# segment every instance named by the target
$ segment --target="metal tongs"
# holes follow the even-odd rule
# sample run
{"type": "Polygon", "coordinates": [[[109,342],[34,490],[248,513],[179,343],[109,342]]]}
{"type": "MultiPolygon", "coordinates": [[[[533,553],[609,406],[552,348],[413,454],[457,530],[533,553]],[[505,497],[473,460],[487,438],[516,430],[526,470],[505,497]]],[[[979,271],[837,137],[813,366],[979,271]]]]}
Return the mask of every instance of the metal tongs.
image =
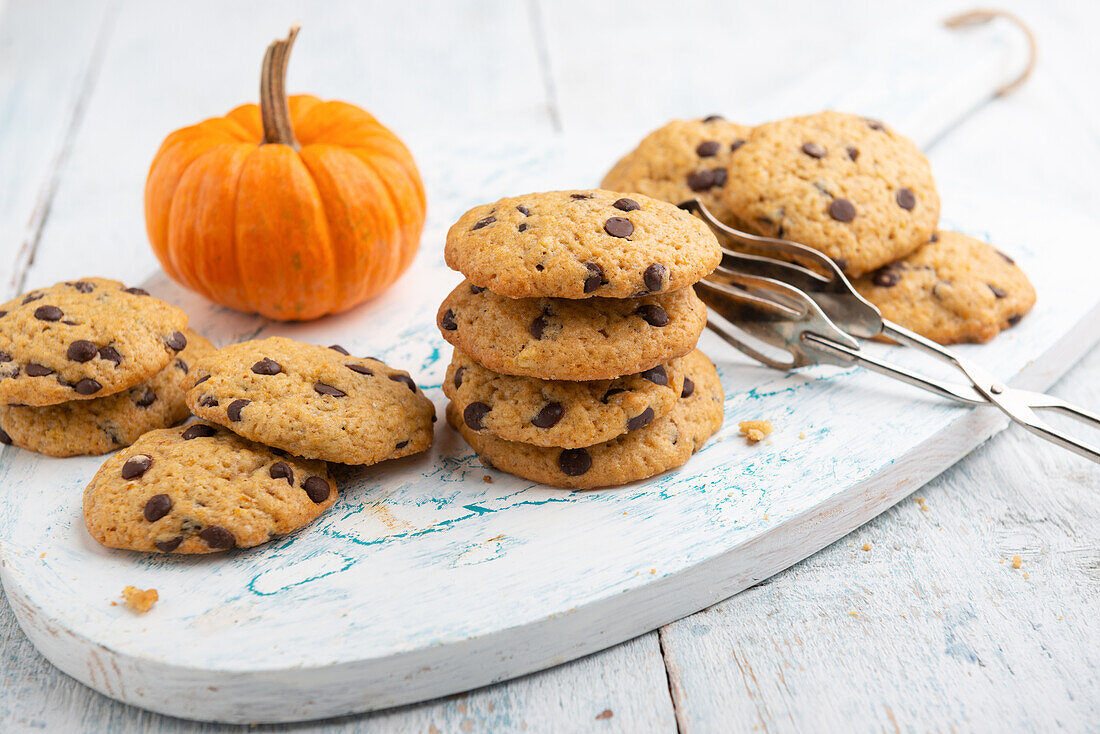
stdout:
{"type": "Polygon", "coordinates": [[[1100,416],[1050,395],[1011,388],[979,366],[936,343],[882,317],[878,309],[859,295],[832,259],[799,243],[741,232],[718,221],[696,198],[680,204],[680,208],[696,214],[713,230],[722,245],[722,261],[716,271],[695,286],[700,297],[722,319],[708,318],[708,327],[745,354],[773,368],[785,370],[815,364],[858,365],[952,400],[975,406],[994,405],[1028,431],[1100,464],[1100,448],[1076,439],[1044,422],[1035,411],[1053,410],[1100,429],[1100,416]],[[923,375],[866,353],[858,340],[882,336],[917,349],[956,368],[970,384],[956,384],[923,375]]]}

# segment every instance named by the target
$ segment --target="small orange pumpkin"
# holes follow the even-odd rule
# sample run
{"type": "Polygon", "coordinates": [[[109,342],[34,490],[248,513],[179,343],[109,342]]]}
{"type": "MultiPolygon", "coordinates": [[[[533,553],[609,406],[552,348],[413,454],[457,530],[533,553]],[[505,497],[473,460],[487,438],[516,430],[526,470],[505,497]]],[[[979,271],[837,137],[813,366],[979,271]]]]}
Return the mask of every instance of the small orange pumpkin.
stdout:
{"type": "Polygon", "coordinates": [[[287,62],[298,29],[296,25],[285,40],[277,40],[268,47],[262,70],[260,104],[245,104],[220,117],[175,131],[164,140],[152,164],[144,191],[147,234],[162,267],[172,278],[220,304],[282,320],[303,320],[345,310],[386,289],[412,263],[425,219],[425,193],[415,162],[402,141],[363,109],[346,103],[284,93],[287,62]]]}

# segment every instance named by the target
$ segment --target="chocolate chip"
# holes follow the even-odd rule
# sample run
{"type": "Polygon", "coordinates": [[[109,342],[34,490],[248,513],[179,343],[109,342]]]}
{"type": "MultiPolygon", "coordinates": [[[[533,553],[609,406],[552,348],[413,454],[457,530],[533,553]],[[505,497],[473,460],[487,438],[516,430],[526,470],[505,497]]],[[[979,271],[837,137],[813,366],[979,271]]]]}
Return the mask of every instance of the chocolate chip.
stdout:
{"type": "Polygon", "coordinates": [[[834,262],[837,266],[842,272],[847,272],[849,264],[846,258],[840,257],[834,258],[834,262]]]}
{"type": "Polygon", "coordinates": [[[8,311],[0,310],[0,318],[4,317],[5,316],[9,313],[8,311]]]}
{"type": "Polygon", "coordinates": [[[664,265],[659,263],[655,263],[648,266],[644,272],[643,277],[643,281],[647,290],[651,292],[657,292],[663,289],[668,276],[668,268],[664,265]]]}
{"type": "Polygon", "coordinates": [[[102,389],[101,383],[91,378],[84,378],[73,384],[73,388],[78,394],[85,395],[90,395],[94,394],[102,389]]]}
{"type": "Polygon", "coordinates": [[[216,429],[211,426],[204,424],[193,424],[185,429],[181,435],[184,440],[189,440],[202,437],[213,437],[216,433],[216,429]]]}
{"type": "Polygon", "coordinates": [[[12,445],[13,442],[9,434],[0,427],[0,444],[7,445],[12,445]]]}
{"type": "Polygon", "coordinates": [[[135,402],[138,407],[146,408],[153,404],[157,397],[155,392],[152,388],[146,387],[144,392],[135,402]]]}
{"type": "Polygon", "coordinates": [[[78,281],[70,284],[70,285],[78,291],[78,292],[86,294],[92,292],[94,289],[94,284],[84,281],[78,281]]]}
{"type": "Polygon", "coordinates": [[[89,361],[95,357],[97,353],[97,347],[92,341],[80,339],[73,342],[68,346],[66,354],[68,359],[75,362],[83,363],[89,361]]]}
{"type": "Polygon", "coordinates": [[[44,293],[35,291],[25,295],[21,302],[21,305],[25,305],[29,303],[34,301],[39,300],[44,297],[44,293]]]}
{"type": "Polygon", "coordinates": [[[545,405],[531,421],[533,425],[539,428],[550,428],[557,424],[564,415],[564,406],[559,402],[550,402],[545,405]]]}
{"type": "Polygon", "coordinates": [[[189,373],[189,366],[184,360],[177,358],[175,362],[175,366],[185,374],[189,373]]]}
{"type": "Polygon", "coordinates": [[[704,192],[715,186],[713,172],[710,170],[699,170],[688,174],[686,181],[689,188],[695,192],[704,192]]]}
{"type": "Polygon", "coordinates": [[[901,188],[896,193],[895,198],[898,206],[910,212],[916,205],[916,196],[912,190],[907,188],[901,188]]]}
{"type": "Polygon", "coordinates": [[[810,142],[804,142],[801,147],[802,152],[807,155],[814,158],[819,159],[826,157],[827,153],[825,149],[816,143],[810,142]]]}
{"type": "Polygon", "coordinates": [[[205,382],[209,380],[210,379],[210,375],[205,375],[197,380],[195,383],[195,387],[196,386],[205,382]]]}
{"type": "Polygon", "coordinates": [[[634,227],[630,220],[622,217],[612,217],[605,221],[604,228],[605,232],[613,237],[622,238],[628,237],[634,233],[634,227]]]}
{"type": "Polygon", "coordinates": [[[846,148],[849,159],[853,162],[857,160],[860,152],[858,148],[854,146],[850,145],[846,148]]]}
{"type": "Polygon", "coordinates": [[[832,201],[829,207],[829,214],[835,220],[844,223],[852,222],[856,215],[856,210],[853,204],[849,200],[842,198],[837,198],[832,201]]]}
{"type": "Polygon", "coordinates": [[[350,356],[349,352],[345,348],[338,344],[331,344],[328,348],[346,356],[350,356]]]}
{"type": "Polygon", "coordinates": [[[236,544],[234,536],[227,530],[219,526],[212,526],[202,530],[198,535],[212,550],[221,550],[233,548],[236,544]]]}
{"type": "Polygon", "coordinates": [[[887,266],[879,269],[872,275],[872,283],[876,286],[886,288],[890,288],[896,286],[902,278],[901,272],[896,268],[887,266]]]}
{"type": "Polygon", "coordinates": [[[884,124],[880,121],[866,117],[865,121],[870,129],[881,131],[885,129],[884,124]]]}
{"type": "Polygon", "coordinates": [[[737,139],[732,142],[730,146],[730,153],[735,152],[747,142],[743,139],[737,139]]]}
{"type": "Polygon", "coordinates": [[[541,272],[544,270],[544,266],[541,264],[536,264],[535,269],[537,272],[541,272]]]}
{"type": "Polygon", "coordinates": [[[241,410],[248,405],[252,401],[245,399],[237,399],[230,403],[226,410],[227,416],[230,421],[237,422],[241,420],[241,410]]]}
{"type": "Polygon", "coordinates": [[[274,375],[282,372],[282,368],[280,364],[269,358],[265,357],[253,365],[251,369],[253,373],[261,375],[274,375]]]}
{"type": "Polygon", "coordinates": [[[463,377],[466,367],[462,366],[455,371],[453,380],[455,387],[458,388],[461,386],[463,377]]]}
{"type": "Polygon", "coordinates": [[[566,476],[579,476],[585,474],[591,467],[592,461],[591,456],[588,451],[582,448],[563,450],[559,456],[558,463],[561,470],[566,476]]]}
{"type": "Polygon", "coordinates": [[[470,230],[473,231],[480,229],[489,225],[497,221],[496,220],[495,216],[488,216],[481,219],[476,222],[470,230]]]}
{"type": "Polygon", "coordinates": [[[681,394],[681,398],[688,398],[694,393],[695,389],[695,385],[693,381],[689,378],[685,376],[683,382],[683,386],[681,394]]]}
{"type": "Polygon", "coordinates": [[[539,314],[531,323],[529,327],[529,333],[536,339],[541,340],[547,327],[549,324],[545,314],[539,314]]]}
{"type": "Polygon", "coordinates": [[[122,357],[116,349],[110,346],[104,346],[99,348],[98,353],[99,357],[104,360],[113,362],[117,367],[122,361],[122,357]]]}
{"type": "Polygon", "coordinates": [[[122,478],[127,480],[141,477],[150,467],[152,463],[152,458],[147,455],[141,454],[133,457],[126,461],[121,470],[121,474],[122,478]]]}
{"type": "Polygon", "coordinates": [[[155,522],[168,514],[172,507],[172,502],[167,494],[158,494],[149,498],[144,507],[143,514],[146,520],[150,522],[155,522]]]}
{"type": "Polygon", "coordinates": [[[170,335],[165,341],[166,345],[171,349],[178,352],[184,349],[187,345],[187,339],[181,332],[177,331],[170,335]]]}
{"type": "Polygon", "coordinates": [[[373,376],[374,372],[368,366],[353,363],[349,363],[344,366],[352,371],[362,375],[373,376]]]}
{"type": "MultiPolygon", "coordinates": [[[[929,243],[935,243],[939,241],[939,237],[938,233],[934,233],[930,236],[929,243]]],[[[1002,254],[1002,256],[1009,260],[1011,263],[1011,260],[1002,254]]]]}
{"type": "Polygon", "coordinates": [[[659,365],[641,373],[640,376],[657,385],[668,385],[668,377],[667,372],[664,366],[659,365]]]}
{"type": "Polygon", "coordinates": [[[652,408],[646,408],[642,413],[628,420],[626,424],[627,431],[634,431],[649,425],[653,420],[655,416],[654,412],[652,408]]]}
{"type": "Polygon", "coordinates": [[[1007,321],[1010,326],[1013,326],[1017,324],[1022,320],[1023,316],[1022,314],[1017,314],[1008,318],[1007,321]]]}
{"type": "Polygon", "coordinates": [[[159,550],[166,553],[174,551],[183,541],[183,536],[177,536],[177,537],[164,541],[158,541],[154,542],[154,546],[159,550]]]}
{"type": "Polygon", "coordinates": [[[486,288],[482,287],[472,284],[470,284],[470,290],[471,294],[476,295],[480,294],[486,290],[486,288]]]}
{"type": "Polygon", "coordinates": [[[303,482],[302,487],[311,501],[318,504],[324,501],[329,497],[331,490],[330,484],[326,479],[316,476],[311,476],[303,482]]]}
{"type": "Polygon", "coordinates": [[[575,194],[571,194],[571,199],[582,200],[593,198],[591,194],[573,193],[575,194]]]}
{"type": "Polygon", "coordinates": [[[612,387],[607,390],[603,396],[601,400],[604,404],[608,403],[611,397],[617,394],[626,392],[625,388],[620,388],[612,387]]]}
{"type": "Polygon", "coordinates": [[[416,392],[416,385],[412,378],[404,374],[397,374],[389,376],[389,380],[397,382],[401,382],[407,385],[411,391],[416,392]]]}
{"type": "Polygon", "coordinates": [[[140,296],[148,296],[149,292],[142,288],[138,287],[124,288],[124,292],[140,296]]]}
{"type": "Polygon", "coordinates": [[[719,151],[720,145],[717,141],[703,141],[696,148],[696,152],[699,157],[713,157],[719,151]]]}
{"type": "Polygon", "coordinates": [[[38,320],[53,322],[58,321],[63,317],[63,312],[59,307],[51,305],[44,305],[36,308],[33,315],[38,320]]]}
{"type": "Polygon", "coordinates": [[[525,205],[516,205],[516,209],[525,216],[530,216],[531,212],[525,205]]]}
{"type": "Polygon", "coordinates": [[[294,474],[290,465],[285,462],[280,461],[273,463],[269,469],[269,476],[273,479],[286,479],[288,485],[293,486],[294,478],[294,474]]]}
{"type": "Polygon", "coordinates": [[[527,223],[520,223],[517,227],[517,231],[522,233],[526,231],[527,229],[527,223]]]}
{"type": "Polygon", "coordinates": [[[319,381],[314,383],[313,387],[316,392],[320,394],[339,398],[346,396],[345,392],[331,385],[319,381]]]}
{"type": "Polygon", "coordinates": [[[4,352],[0,352],[0,363],[6,363],[12,361],[12,357],[8,354],[4,352]]]}
{"type": "Polygon", "coordinates": [[[26,364],[25,368],[25,372],[28,376],[33,377],[46,376],[54,373],[54,370],[40,364],[31,362],[26,364]]]}
{"type": "Polygon", "coordinates": [[[440,326],[443,330],[450,331],[454,331],[458,328],[455,319],[455,315],[452,309],[447,309],[440,318],[440,326]]]}
{"type": "Polygon", "coordinates": [[[992,284],[987,284],[991,291],[997,299],[1002,299],[1008,296],[1006,291],[992,284]]]}
{"type": "Polygon", "coordinates": [[[656,327],[662,327],[667,326],[670,322],[669,318],[665,310],[659,304],[647,304],[639,307],[635,312],[639,315],[650,325],[656,327]]]}
{"type": "Polygon", "coordinates": [[[466,425],[474,431],[480,431],[484,429],[483,419],[490,412],[491,408],[487,404],[480,402],[473,402],[466,406],[463,412],[463,418],[466,425]]]}
{"type": "Polygon", "coordinates": [[[219,401],[216,397],[207,395],[203,397],[199,400],[199,405],[203,407],[218,407],[219,401]]]}
{"type": "Polygon", "coordinates": [[[407,446],[409,442],[408,440],[404,440],[395,444],[395,450],[399,450],[407,446]]]}
{"type": "Polygon", "coordinates": [[[587,270],[587,275],[585,279],[583,289],[585,293],[592,293],[607,282],[603,268],[598,264],[593,262],[589,262],[584,264],[587,270]]]}

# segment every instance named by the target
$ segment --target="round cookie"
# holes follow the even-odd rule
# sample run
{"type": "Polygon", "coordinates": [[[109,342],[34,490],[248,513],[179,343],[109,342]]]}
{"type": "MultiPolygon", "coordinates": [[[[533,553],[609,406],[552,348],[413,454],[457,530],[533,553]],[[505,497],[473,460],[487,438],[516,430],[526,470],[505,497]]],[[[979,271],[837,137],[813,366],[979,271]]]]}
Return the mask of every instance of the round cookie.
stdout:
{"type": "Polygon", "coordinates": [[[605,442],[625,433],[642,428],[668,413],[681,394],[683,379],[679,358],[640,374],[615,379],[580,382],[551,381],[497,374],[479,365],[456,348],[442,388],[471,431],[487,431],[503,439],[542,446],[574,448],[605,442]]]}
{"type": "Polygon", "coordinates": [[[144,290],[102,278],[88,278],[34,290],[0,306],[0,404],[49,405],[75,400],[85,400],[114,394],[145,380],[164,368],[187,344],[182,332],[189,318],[183,311],[148,295],[144,290]]]}
{"type": "Polygon", "coordinates": [[[181,427],[151,431],[104,463],[85,490],[83,508],[86,527],[95,540],[108,547],[140,551],[189,554],[205,553],[258,545],[307,525],[331,506],[337,498],[337,488],[324,463],[286,456],[274,449],[250,442],[223,428],[200,422],[181,427]]]}
{"type": "Polygon", "coordinates": [[[854,281],[854,285],[861,294],[879,308],[884,317],[943,344],[989,341],[1001,331],[1017,323],[1032,307],[1036,299],[1035,290],[1022,270],[1007,256],[989,244],[957,232],[939,231],[923,246],[909,256],[854,281]]]}
{"type": "Polygon", "coordinates": [[[600,187],[614,191],[636,192],[675,204],[697,198],[721,221],[741,230],[745,227],[729,209],[724,200],[724,192],[727,181],[729,161],[746,141],[753,128],[730,122],[719,116],[713,115],[702,119],[673,121],[647,135],[635,149],[619,160],[603,179],[600,187]]]}
{"type": "Polygon", "coordinates": [[[184,329],[187,345],[170,364],[147,380],[118,393],[90,400],[71,401],[51,406],[0,406],[0,443],[10,444],[55,457],[103,454],[131,444],[146,432],[175,425],[191,415],[185,400],[185,384],[190,364],[213,351],[214,347],[208,340],[188,329],[184,329]]]}
{"type": "Polygon", "coordinates": [[[512,298],[547,297],[578,299],[593,297],[626,298],[649,293],[663,293],[686,288],[712,271],[721,259],[717,239],[701,221],[671,204],[640,195],[628,195],[595,189],[539,193],[507,198],[471,209],[449,230],[445,248],[446,263],[462,273],[473,283],[512,298]]]}
{"type": "Polygon", "coordinates": [[[447,409],[448,420],[488,465],[530,480],[550,485],[580,489],[626,484],[661,473],[685,463],[721,425],[723,417],[723,392],[714,366],[706,356],[696,350],[684,358],[682,366],[685,374],[684,397],[677,402],[669,413],[644,427],[609,441],[584,448],[563,449],[537,446],[500,439],[487,432],[472,431],[465,423],[452,402],[447,409]]]}
{"type": "Polygon", "coordinates": [[[194,365],[195,383],[186,396],[193,414],[222,425],[247,438],[309,458],[362,466],[420,452],[432,445],[434,408],[406,372],[395,370],[375,359],[351,357],[340,346],[322,347],[273,336],[267,339],[238,343],[219,350],[194,365]]]}
{"type": "Polygon", "coordinates": [[[858,276],[908,254],[927,241],[937,224],[940,206],[929,163],[915,144],[877,121],[843,113],[831,111],[764,124],[754,129],[748,140],[730,160],[725,199],[730,210],[757,233],[796,241],[831,256],[849,276],[858,276]]]}
{"type": "Polygon", "coordinates": [[[599,380],[640,373],[692,351],[707,320],[706,308],[691,288],[633,299],[595,299],[581,300],[538,298],[510,299],[466,282],[459,285],[441,304],[436,320],[445,339],[493,372],[552,380],[599,380]]]}

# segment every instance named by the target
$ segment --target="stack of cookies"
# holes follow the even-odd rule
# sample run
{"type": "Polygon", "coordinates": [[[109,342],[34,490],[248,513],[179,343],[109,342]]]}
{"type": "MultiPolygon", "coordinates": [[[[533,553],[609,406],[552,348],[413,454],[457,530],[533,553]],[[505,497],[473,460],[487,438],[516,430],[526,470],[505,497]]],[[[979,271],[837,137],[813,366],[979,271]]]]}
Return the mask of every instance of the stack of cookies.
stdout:
{"type": "Polygon", "coordinates": [[[366,465],[423,451],[433,442],[434,407],[406,372],[392,369],[376,359],[351,357],[341,346],[321,347],[275,337],[232,345],[210,353],[193,365],[185,405],[202,420],[186,426],[152,431],[106,462],[86,489],[84,501],[85,522],[91,535],[105,546],[143,551],[202,553],[256,545],[303,527],[332,506],[338,495],[327,462],[366,465]]]}
{"type": "Polygon", "coordinates": [[[547,192],[508,198],[470,210],[449,230],[445,252],[447,264],[467,277],[442,303],[436,319],[445,339],[456,348],[443,388],[449,399],[448,420],[488,465],[545,484],[576,488],[618,485],[655,475],[683,464],[721,425],[723,395],[714,367],[695,346],[708,316],[691,286],[715,268],[721,256],[716,238],[702,222],[664,201],[601,190],[547,192]]]}
{"type": "Polygon", "coordinates": [[[129,445],[147,431],[177,424],[190,414],[184,397],[190,365],[214,349],[207,340],[187,329],[188,317],[183,311],[149,295],[146,291],[102,278],[86,278],[32,291],[0,306],[0,442],[53,456],[98,455],[129,445]]]}
{"type": "Polygon", "coordinates": [[[879,121],[845,113],[827,112],[781,120],[749,128],[712,116],[699,120],[674,121],[650,134],[612,168],[603,181],[605,187],[623,191],[637,191],[675,203],[698,197],[719,220],[744,231],[796,241],[825,253],[853,280],[853,285],[883,312],[885,317],[942,343],[984,342],[1019,321],[1035,302],[1035,292],[1025,275],[1010,258],[988,244],[959,233],[937,230],[941,205],[928,160],[913,143],[879,121]]]}

